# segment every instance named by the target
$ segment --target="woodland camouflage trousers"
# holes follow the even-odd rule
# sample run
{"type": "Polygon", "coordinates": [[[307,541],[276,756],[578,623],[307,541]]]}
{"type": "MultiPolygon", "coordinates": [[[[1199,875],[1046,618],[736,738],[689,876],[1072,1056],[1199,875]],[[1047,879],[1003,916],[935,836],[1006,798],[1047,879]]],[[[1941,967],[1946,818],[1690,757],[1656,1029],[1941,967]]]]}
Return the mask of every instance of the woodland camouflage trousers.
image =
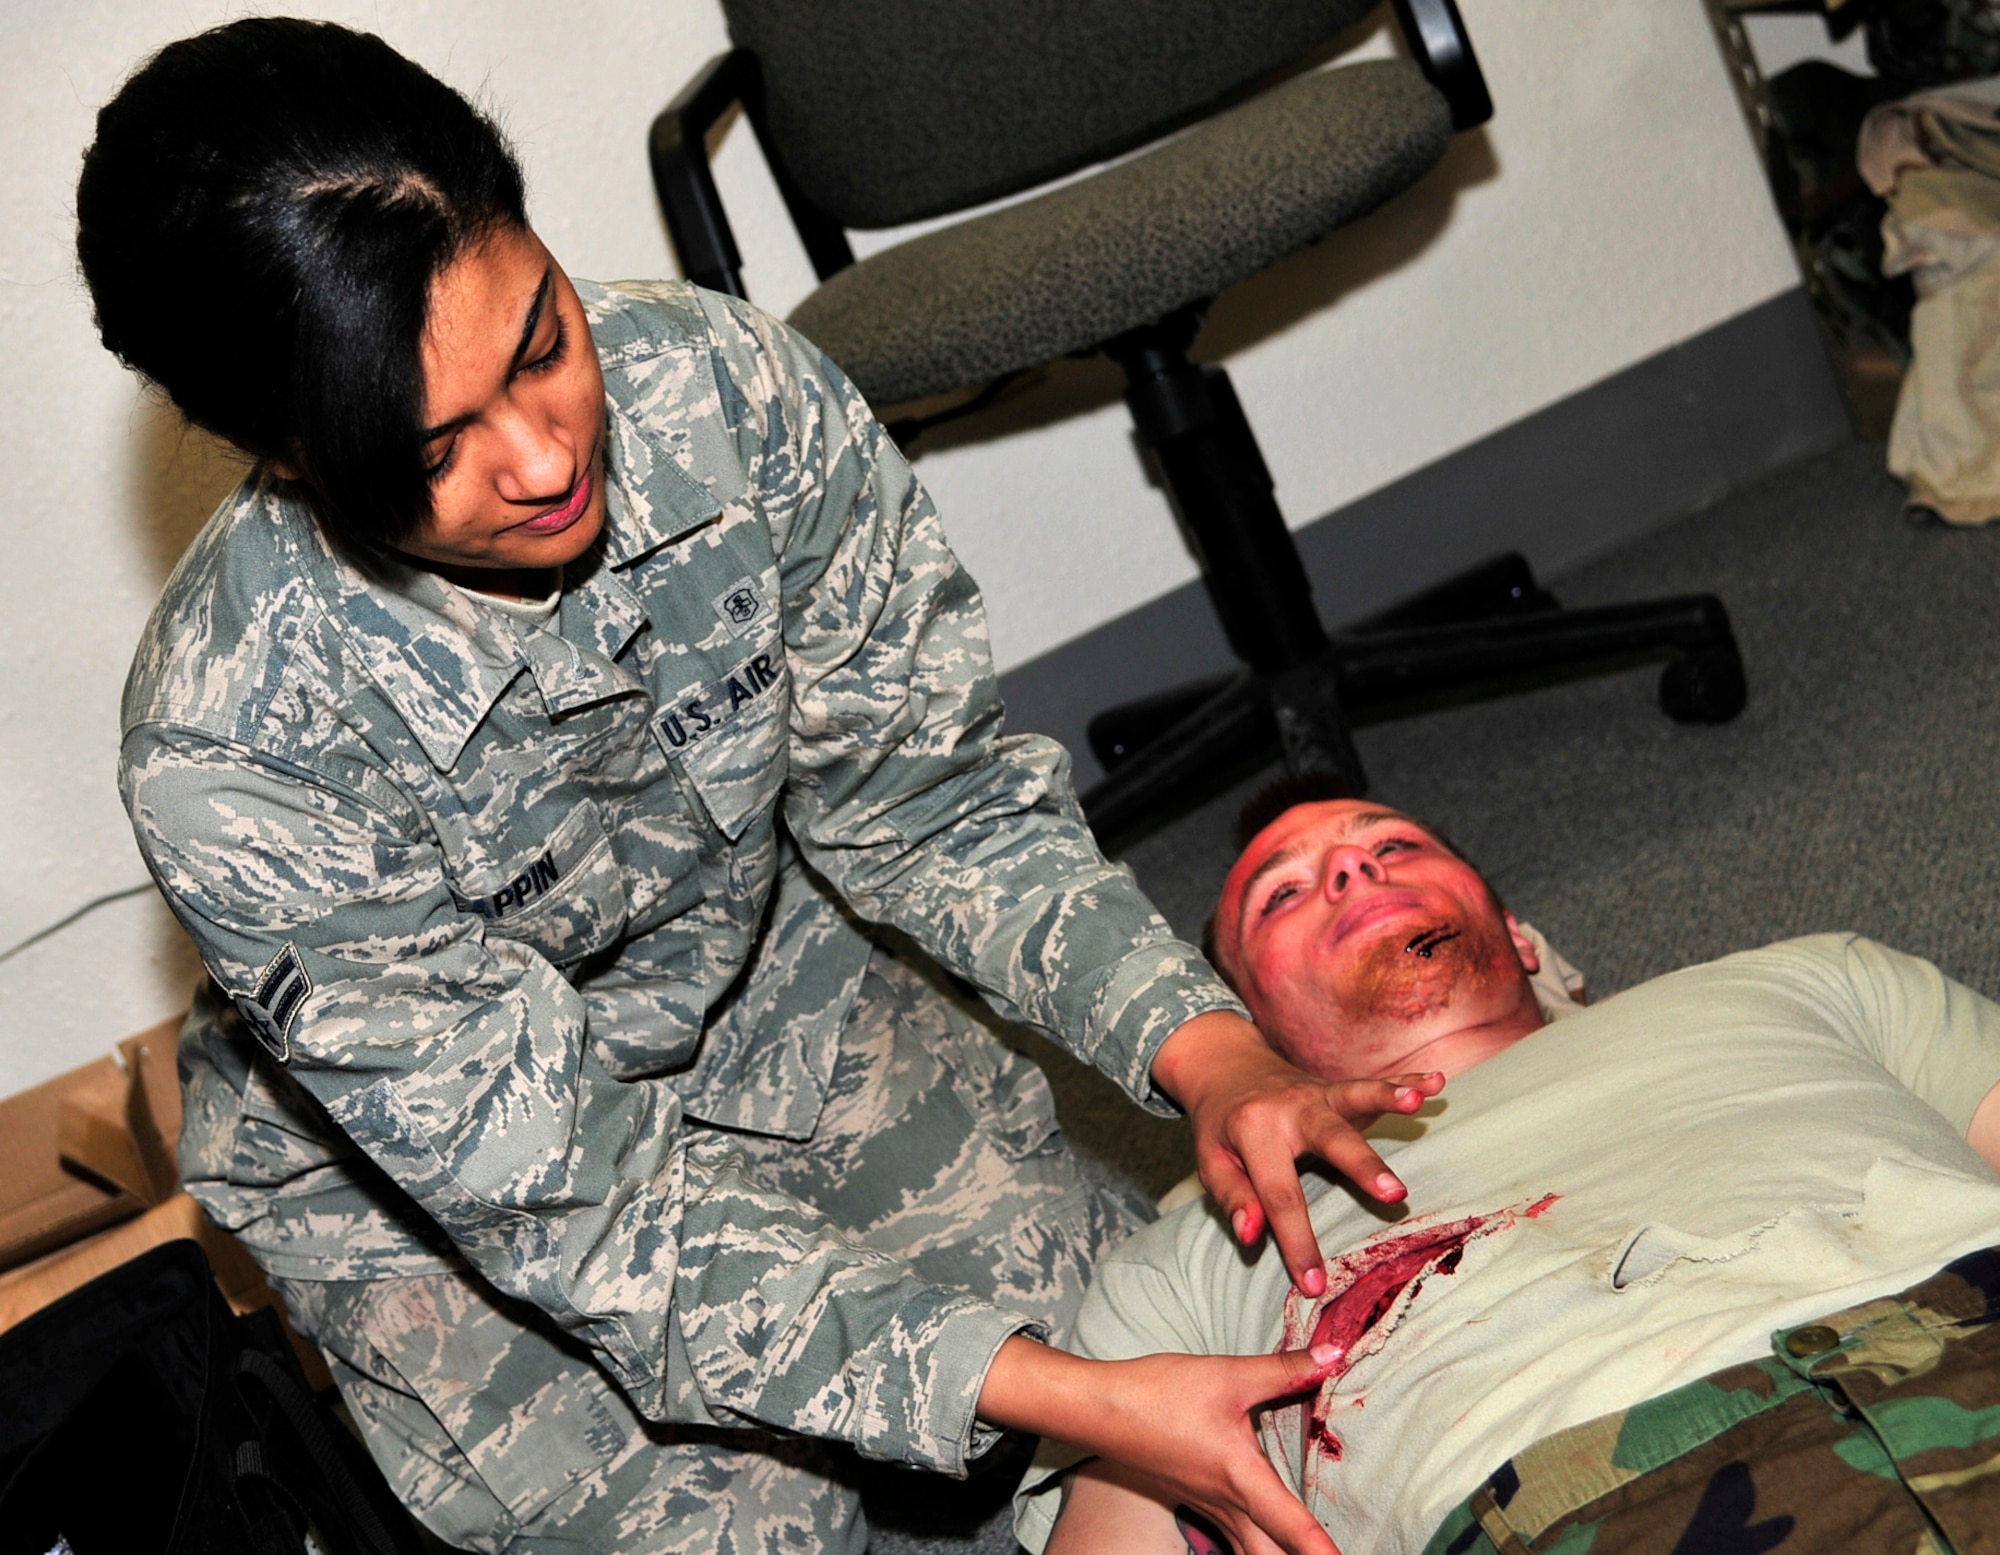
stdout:
{"type": "Polygon", "coordinates": [[[1724,1370],[1661,1397],[1546,1438],[1508,1461],[1443,1522],[1425,1555],[1930,1555],[2000,1555],[2000,1249],[1967,1255],[1911,1289],[1773,1335],[1772,1356],[1724,1370]]]}

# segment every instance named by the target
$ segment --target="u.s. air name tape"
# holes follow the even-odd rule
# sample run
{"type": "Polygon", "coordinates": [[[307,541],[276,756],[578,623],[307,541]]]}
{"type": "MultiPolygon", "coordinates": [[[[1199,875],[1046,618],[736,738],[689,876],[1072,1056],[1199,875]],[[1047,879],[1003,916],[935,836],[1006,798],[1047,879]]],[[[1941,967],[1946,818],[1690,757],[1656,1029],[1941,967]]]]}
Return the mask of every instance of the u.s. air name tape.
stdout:
{"type": "Polygon", "coordinates": [[[751,656],[725,674],[660,710],[653,724],[668,754],[678,754],[715,734],[737,718],[744,709],[761,701],[780,678],[772,651],[751,656]]]}

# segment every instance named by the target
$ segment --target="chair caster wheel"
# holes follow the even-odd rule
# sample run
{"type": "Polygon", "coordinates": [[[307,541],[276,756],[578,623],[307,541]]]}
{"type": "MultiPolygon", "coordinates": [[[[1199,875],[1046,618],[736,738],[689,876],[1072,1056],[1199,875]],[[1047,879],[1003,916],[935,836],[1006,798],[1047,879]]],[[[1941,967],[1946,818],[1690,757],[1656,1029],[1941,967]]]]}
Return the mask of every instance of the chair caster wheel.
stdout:
{"type": "Polygon", "coordinates": [[[1663,669],[1659,685],[1659,700],[1663,711],[1676,722],[1719,724],[1733,719],[1747,703],[1747,685],[1739,652],[1733,642],[1688,653],[1669,662],[1663,669]]]}

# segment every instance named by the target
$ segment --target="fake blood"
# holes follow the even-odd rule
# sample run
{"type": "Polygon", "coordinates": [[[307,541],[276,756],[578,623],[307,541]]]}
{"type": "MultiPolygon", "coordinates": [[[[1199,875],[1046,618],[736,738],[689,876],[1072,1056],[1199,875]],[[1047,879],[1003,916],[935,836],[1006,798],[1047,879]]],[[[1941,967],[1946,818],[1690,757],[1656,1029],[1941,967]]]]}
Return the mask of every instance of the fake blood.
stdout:
{"type": "MultiPolygon", "coordinates": [[[[1543,1214],[1559,1197],[1550,1193],[1530,1204],[1412,1229],[1378,1240],[1332,1260],[1327,1269],[1327,1287],[1304,1345],[1334,1344],[1341,1352],[1302,1421],[1301,1459],[1307,1459],[1316,1446],[1323,1461],[1339,1461],[1345,1448],[1327,1422],[1334,1386],[1354,1363],[1360,1345],[1407,1292],[1413,1301],[1426,1279],[1454,1274],[1470,1241],[1543,1214]]],[[[1289,1320],[1286,1348],[1297,1347],[1299,1337],[1289,1320]]]]}

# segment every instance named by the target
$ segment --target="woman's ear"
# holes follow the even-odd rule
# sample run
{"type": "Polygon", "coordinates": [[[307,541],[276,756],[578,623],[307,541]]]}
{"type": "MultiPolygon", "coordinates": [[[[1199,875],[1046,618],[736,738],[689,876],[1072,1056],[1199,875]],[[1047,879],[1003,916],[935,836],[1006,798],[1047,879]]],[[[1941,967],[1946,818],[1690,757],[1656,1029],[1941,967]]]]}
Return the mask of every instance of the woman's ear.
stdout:
{"type": "Polygon", "coordinates": [[[288,438],[283,454],[273,454],[267,461],[274,473],[286,480],[296,482],[308,481],[308,464],[303,447],[296,438],[288,438]]]}

